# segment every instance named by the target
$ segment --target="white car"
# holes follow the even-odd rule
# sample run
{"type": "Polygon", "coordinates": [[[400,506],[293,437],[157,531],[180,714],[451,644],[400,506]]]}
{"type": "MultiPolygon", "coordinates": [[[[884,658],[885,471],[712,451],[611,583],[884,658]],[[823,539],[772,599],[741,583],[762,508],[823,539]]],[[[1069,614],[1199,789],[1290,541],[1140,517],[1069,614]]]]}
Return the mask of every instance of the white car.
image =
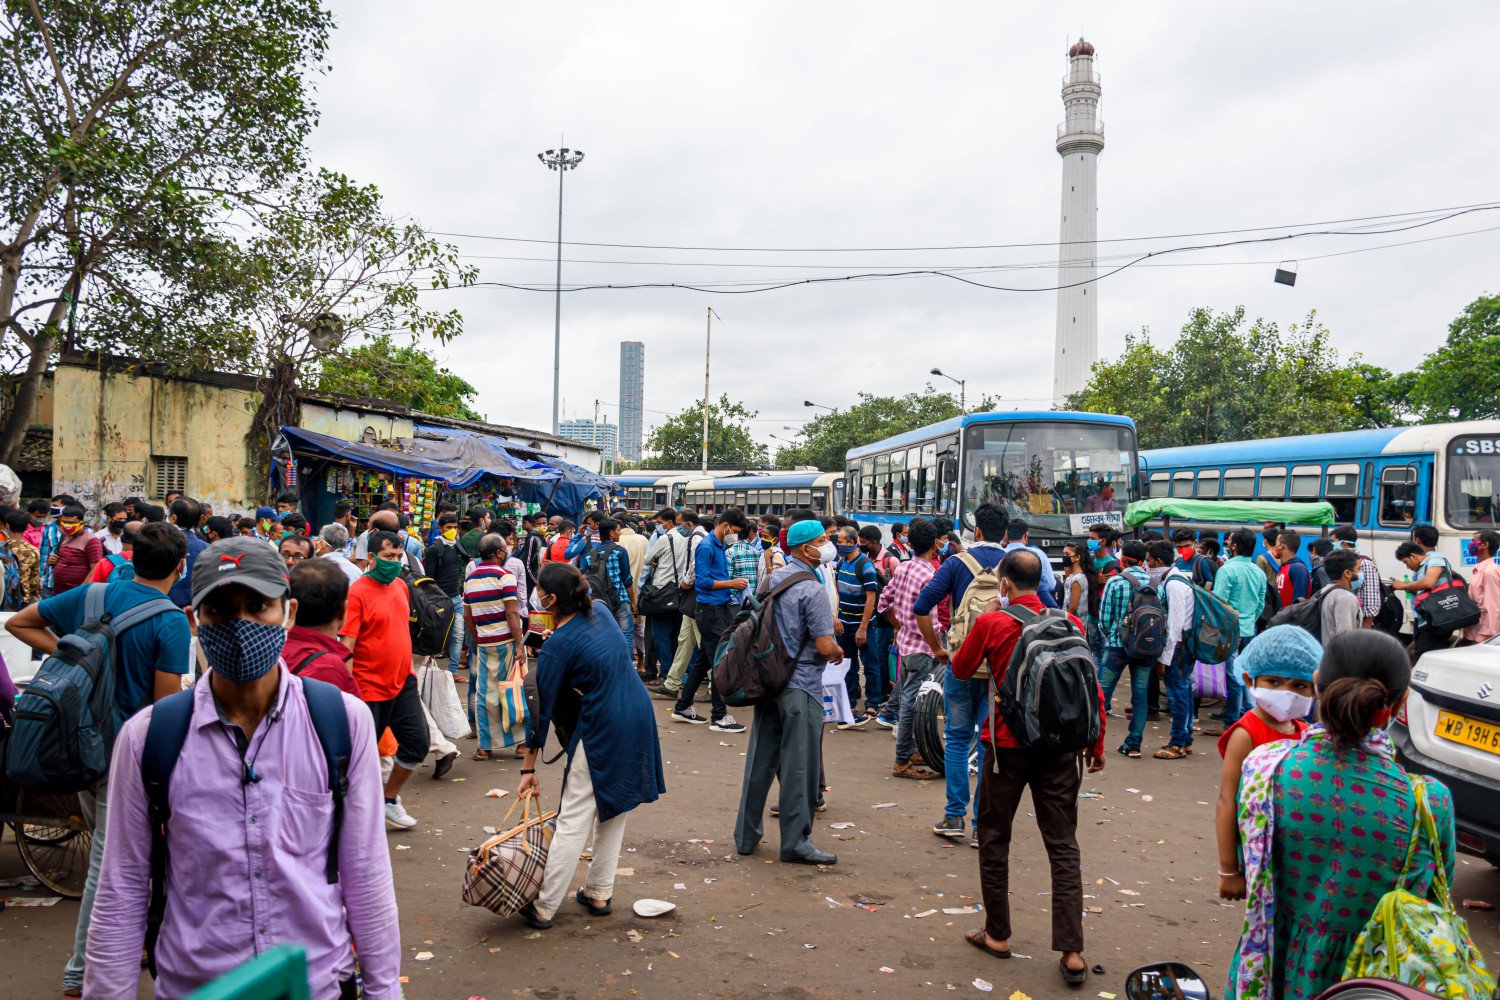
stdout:
{"type": "Polygon", "coordinates": [[[1411,772],[1437,777],[1450,789],[1454,803],[1459,847],[1500,867],[1500,636],[1483,644],[1430,651],[1420,659],[1413,670],[1410,697],[1390,728],[1400,762],[1411,772]]]}

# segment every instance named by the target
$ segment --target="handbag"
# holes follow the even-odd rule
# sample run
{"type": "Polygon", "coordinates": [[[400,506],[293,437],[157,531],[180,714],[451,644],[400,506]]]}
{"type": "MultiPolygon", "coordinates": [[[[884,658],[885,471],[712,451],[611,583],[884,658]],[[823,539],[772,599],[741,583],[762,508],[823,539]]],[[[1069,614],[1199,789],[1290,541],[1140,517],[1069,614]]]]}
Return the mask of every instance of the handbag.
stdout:
{"type": "MultiPolygon", "coordinates": [[[[668,583],[652,584],[643,589],[638,600],[639,613],[647,616],[666,614],[679,611],[682,591],[676,579],[668,583]]],[[[673,538],[668,534],[667,540],[674,568],[676,569],[675,547],[673,538]]]]}
{"type": "Polygon", "coordinates": [[[513,651],[512,661],[505,679],[496,685],[499,702],[499,713],[502,729],[507,732],[524,723],[526,718],[526,703],[524,685],[525,675],[520,661],[513,651]]]}
{"type": "Polygon", "coordinates": [[[1465,582],[1448,572],[1447,579],[1416,598],[1414,610],[1418,628],[1433,633],[1445,635],[1477,624],[1480,619],[1480,610],[1468,593],[1465,582]]]}
{"type": "Polygon", "coordinates": [[[486,908],[500,916],[511,916],[537,899],[543,882],[550,845],[555,832],[556,810],[543,813],[535,796],[528,796],[513,803],[500,824],[500,832],[471,851],[465,869],[462,896],[465,903],[486,908]],[[517,826],[507,828],[518,804],[522,807],[521,821],[517,826]]]}
{"type": "Polygon", "coordinates": [[[1192,682],[1195,695],[1200,698],[1212,698],[1223,699],[1227,697],[1227,681],[1226,666],[1222,664],[1214,665],[1196,662],[1194,668],[1192,682]]]}
{"type": "Polygon", "coordinates": [[[422,667],[418,682],[420,696],[441,733],[450,740],[464,738],[472,734],[465,709],[458,695],[452,674],[444,667],[430,664],[422,667]]]}

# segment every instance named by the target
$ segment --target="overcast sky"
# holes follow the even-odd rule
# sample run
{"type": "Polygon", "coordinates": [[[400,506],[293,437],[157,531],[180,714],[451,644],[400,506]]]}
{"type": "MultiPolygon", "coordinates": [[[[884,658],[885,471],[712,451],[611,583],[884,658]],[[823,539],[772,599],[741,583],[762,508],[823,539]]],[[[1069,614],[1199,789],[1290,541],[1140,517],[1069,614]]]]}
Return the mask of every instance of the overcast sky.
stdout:
{"type": "MultiPolygon", "coordinates": [[[[538,259],[477,259],[483,282],[552,283],[558,184],[534,155],[560,141],[587,153],[567,180],[564,240],[701,247],[844,248],[1040,244],[1029,248],[961,251],[728,253],[565,246],[563,283],[722,282],[850,274],[869,269],[1040,264],[1056,259],[1061,164],[1053,145],[1068,44],[1082,32],[1097,46],[1107,144],[1099,165],[1099,237],[1113,239],[1319,222],[1500,200],[1500,131],[1493,128],[1495,89],[1489,42],[1500,27],[1500,9],[1471,3],[1217,4],[569,3],[337,0],[330,75],[320,81],[315,160],[382,188],[389,210],[437,230],[543,241],[455,240],[467,254],[538,259]]],[[[618,415],[618,342],[645,341],[647,429],[702,395],[705,306],[716,308],[712,387],[760,412],[756,436],[791,435],[810,414],[801,401],[846,406],[859,390],[892,395],[923,389],[935,364],[968,380],[970,398],[998,393],[1005,408],[1045,408],[1050,394],[1056,293],[978,290],[940,277],[815,285],[737,296],[668,289],[581,291],[562,296],[564,416],[618,415]]],[[[1116,355],[1127,332],[1149,326],[1158,343],[1173,340],[1190,307],[1245,308],[1287,326],[1315,307],[1340,350],[1392,368],[1409,368],[1442,339],[1448,321],[1476,295],[1495,291],[1500,230],[1320,260],[1315,255],[1500,226],[1500,212],[1489,211],[1400,235],[1325,238],[1170,256],[1171,267],[1134,267],[1099,284],[1100,353],[1116,355]],[[1279,259],[1301,258],[1295,289],[1271,281],[1279,259]]],[[[494,421],[545,429],[550,423],[554,296],[548,293],[484,287],[428,294],[428,303],[461,308],[467,333],[437,354],[479,388],[478,409],[494,421]]],[[[1054,285],[1054,267],[980,273],[977,279],[1027,289],[1054,285]]],[[[1203,241],[1171,239],[1101,246],[1100,256],[1203,241]]]]}

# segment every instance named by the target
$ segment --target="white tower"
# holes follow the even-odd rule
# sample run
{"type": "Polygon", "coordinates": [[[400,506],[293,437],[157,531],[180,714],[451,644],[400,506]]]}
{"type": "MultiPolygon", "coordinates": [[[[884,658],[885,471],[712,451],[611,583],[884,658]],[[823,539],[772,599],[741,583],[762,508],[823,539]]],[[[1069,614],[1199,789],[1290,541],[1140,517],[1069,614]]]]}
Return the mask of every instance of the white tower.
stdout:
{"type": "Polygon", "coordinates": [[[1104,145],[1104,128],[1097,115],[1101,92],[1099,75],[1095,70],[1095,47],[1081,37],[1068,51],[1069,70],[1061,86],[1066,119],[1057,128],[1056,148],[1063,161],[1058,286],[1057,309],[1053,399],[1058,403],[1085,387],[1098,354],[1096,263],[1097,215],[1097,164],[1104,145]]]}

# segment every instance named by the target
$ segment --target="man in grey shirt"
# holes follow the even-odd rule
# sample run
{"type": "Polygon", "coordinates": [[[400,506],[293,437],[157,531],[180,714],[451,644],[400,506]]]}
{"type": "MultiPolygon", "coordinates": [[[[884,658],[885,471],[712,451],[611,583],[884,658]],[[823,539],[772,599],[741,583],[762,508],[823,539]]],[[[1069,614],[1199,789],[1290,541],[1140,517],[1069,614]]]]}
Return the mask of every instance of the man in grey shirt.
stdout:
{"type": "Polygon", "coordinates": [[[797,664],[787,687],[775,700],[756,705],[734,838],[740,855],[752,854],[762,837],[765,805],[773,779],[779,779],[780,860],[792,863],[828,865],[838,861],[834,853],[819,850],[811,843],[812,821],[820,790],[820,752],[823,721],[822,676],[824,663],[840,663],[844,655],[834,637],[834,619],[818,569],[827,535],[818,520],[795,522],[788,531],[789,562],[762,582],[758,593],[763,596],[792,576],[805,573],[807,578],[790,586],[776,598],[775,619],[781,642],[797,664]]]}
{"type": "Polygon", "coordinates": [[[1362,614],[1356,591],[1363,582],[1359,577],[1360,560],[1356,553],[1344,548],[1336,548],[1324,558],[1323,567],[1330,581],[1320,609],[1321,623],[1321,641],[1325,646],[1336,634],[1361,628],[1362,614]]]}

